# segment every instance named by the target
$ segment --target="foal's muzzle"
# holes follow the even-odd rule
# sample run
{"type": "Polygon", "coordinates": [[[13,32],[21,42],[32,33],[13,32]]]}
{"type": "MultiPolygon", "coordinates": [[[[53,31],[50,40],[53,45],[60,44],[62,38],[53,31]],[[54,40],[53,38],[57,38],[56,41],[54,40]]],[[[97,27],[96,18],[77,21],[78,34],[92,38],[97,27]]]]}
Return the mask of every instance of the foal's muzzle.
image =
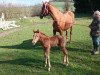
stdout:
{"type": "Polygon", "coordinates": [[[35,45],[37,43],[33,41],[32,40],[32,44],[35,45]]]}

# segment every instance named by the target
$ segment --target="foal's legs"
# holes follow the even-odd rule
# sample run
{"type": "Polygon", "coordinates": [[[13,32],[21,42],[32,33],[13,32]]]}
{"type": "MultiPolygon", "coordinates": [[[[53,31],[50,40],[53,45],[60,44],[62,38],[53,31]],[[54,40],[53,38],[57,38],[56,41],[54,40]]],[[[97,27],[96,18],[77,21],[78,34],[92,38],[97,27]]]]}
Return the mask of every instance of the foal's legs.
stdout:
{"type": "Polygon", "coordinates": [[[48,57],[47,63],[48,61],[48,71],[50,71],[51,67],[50,58],[49,54],[48,56],[47,59],[48,57]]]}
{"type": "Polygon", "coordinates": [[[64,47],[62,47],[62,50],[64,55],[63,64],[67,65],[68,65],[69,62],[68,57],[68,53],[66,48],[64,47]],[[66,63],[67,63],[68,64],[66,64],[66,63]]]}
{"type": "Polygon", "coordinates": [[[50,60],[50,49],[46,49],[44,54],[45,58],[45,68],[48,64],[48,70],[49,72],[51,67],[50,60]]]}
{"type": "Polygon", "coordinates": [[[45,68],[47,65],[47,56],[46,52],[44,52],[45,64],[45,68]]]}

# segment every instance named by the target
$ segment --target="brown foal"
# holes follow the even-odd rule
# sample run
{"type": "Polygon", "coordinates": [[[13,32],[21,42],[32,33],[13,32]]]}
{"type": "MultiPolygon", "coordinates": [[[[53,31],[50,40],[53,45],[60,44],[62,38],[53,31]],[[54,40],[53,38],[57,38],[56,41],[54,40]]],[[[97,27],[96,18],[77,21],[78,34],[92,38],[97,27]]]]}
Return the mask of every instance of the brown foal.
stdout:
{"type": "Polygon", "coordinates": [[[66,48],[65,47],[66,43],[66,39],[63,38],[65,37],[58,35],[60,36],[55,36],[49,37],[47,36],[43,33],[38,30],[37,31],[33,31],[34,33],[33,39],[32,42],[34,45],[39,41],[42,43],[42,46],[44,50],[45,63],[45,67],[48,66],[48,70],[49,72],[51,67],[50,60],[50,51],[51,47],[56,46],[58,45],[61,49],[63,51],[64,57],[63,63],[66,65],[68,65],[69,61],[68,60],[68,53],[66,48]]]}

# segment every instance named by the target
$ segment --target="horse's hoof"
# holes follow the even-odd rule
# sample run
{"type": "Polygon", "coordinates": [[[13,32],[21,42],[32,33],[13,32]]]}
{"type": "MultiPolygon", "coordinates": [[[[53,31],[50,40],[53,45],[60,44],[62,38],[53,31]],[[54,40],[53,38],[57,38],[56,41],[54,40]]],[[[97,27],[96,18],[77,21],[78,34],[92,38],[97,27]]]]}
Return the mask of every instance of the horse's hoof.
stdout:
{"type": "Polygon", "coordinates": [[[48,68],[48,71],[50,71],[50,68],[48,68]]]}
{"type": "Polygon", "coordinates": [[[70,43],[70,41],[67,41],[67,43],[70,43]]]}
{"type": "Polygon", "coordinates": [[[68,64],[65,65],[68,66],[68,64]]]}
{"type": "Polygon", "coordinates": [[[68,63],[66,64],[67,63],[63,63],[63,65],[68,66],[69,64],[68,63]]]}
{"type": "Polygon", "coordinates": [[[47,67],[46,63],[44,66],[45,67],[47,67]]]}

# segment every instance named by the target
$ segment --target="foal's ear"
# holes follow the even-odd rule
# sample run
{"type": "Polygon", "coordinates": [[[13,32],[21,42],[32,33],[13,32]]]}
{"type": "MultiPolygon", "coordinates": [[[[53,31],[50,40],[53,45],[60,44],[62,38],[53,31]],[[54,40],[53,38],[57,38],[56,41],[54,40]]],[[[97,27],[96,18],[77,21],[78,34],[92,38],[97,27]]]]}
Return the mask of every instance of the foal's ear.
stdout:
{"type": "Polygon", "coordinates": [[[38,34],[39,33],[39,29],[37,29],[38,34]]]}
{"type": "Polygon", "coordinates": [[[35,32],[34,29],[33,32],[35,32]]]}

